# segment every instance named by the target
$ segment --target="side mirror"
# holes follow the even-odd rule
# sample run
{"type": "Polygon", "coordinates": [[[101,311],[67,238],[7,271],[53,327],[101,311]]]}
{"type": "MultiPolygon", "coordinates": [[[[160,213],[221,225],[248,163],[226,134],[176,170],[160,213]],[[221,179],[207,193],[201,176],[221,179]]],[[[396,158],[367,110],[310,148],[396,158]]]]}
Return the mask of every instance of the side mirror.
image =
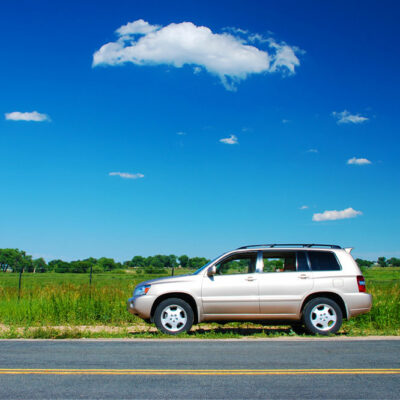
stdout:
{"type": "Polygon", "coordinates": [[[216,267],[215,265],[210,267],[209,267],[207,271],[207,276],[211,276],[215,275],[217,271],[216,272],[216,267]]]}

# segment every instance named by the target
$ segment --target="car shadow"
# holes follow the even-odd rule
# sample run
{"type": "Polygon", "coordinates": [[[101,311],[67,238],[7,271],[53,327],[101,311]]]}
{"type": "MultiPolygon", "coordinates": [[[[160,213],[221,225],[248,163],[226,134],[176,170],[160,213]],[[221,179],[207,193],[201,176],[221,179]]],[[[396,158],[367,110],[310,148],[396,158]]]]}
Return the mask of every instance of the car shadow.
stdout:
{"type": "Polygon", "coordinates": [[[202,334],[206,335],[213,334],[224,336],[222,335],[239,335],[244,337],[249,336],[261,334],[269,336],[276,335],[286,334],[287,335],[294,333],[291,327],[286,328],[264,327],[257,328],[251,327],[219,327],[215,328],[199,328],[193,331],[188,332],[188,335],[193,336],[197,336],[202,334]]]}
{"type": "MultiPolygon", "coordinates": [[[[292,336],[296,334],[291,326],[284,327],[280,326],[279,327],[275,326],[242,326],[233,327],[231,326],[210,326],[194,325],[191,331],[172,337],[177,337],[206,338],[214,338],[218,339],[231,338],[258,336],[292,336]]],[[[129,331],[129,337],[146,337],[150,338],[171,337],[171,336],[160,333],[154,326],[149,326],[147,330],[146,328],[139,330],[129,331]]]]}
{"type": "MultiPolygon", "coordinates": [[[[171,337],[171,336],[161,333],[153,326],[149,325],[148,329],[145,328],[141,330],[130,331],[129,336],[133,338],[158,338],[162,337],[167,338],[177,337],[205,339],[218,339],[262,337],[274,337],[297,336],[297,337],[314,336],[306,332],[302,326],[276,326],[271,325],[255,326],[246,326],[246,324],[241,324],[241,326],[227,326],[221,325],[217,326],[202,324],[200,325],[194,325],[191,331],[171,337]]],[[[344,337],[349,336],[348,331],[342,331],[333,335],[344,337]]]]}

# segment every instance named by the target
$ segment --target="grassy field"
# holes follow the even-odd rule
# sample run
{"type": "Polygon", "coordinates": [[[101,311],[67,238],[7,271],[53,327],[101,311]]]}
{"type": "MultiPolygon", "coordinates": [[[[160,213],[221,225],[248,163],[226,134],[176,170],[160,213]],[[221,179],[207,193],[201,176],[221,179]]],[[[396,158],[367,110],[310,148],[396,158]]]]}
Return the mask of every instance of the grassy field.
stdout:
{"type": "MultiPolygon", "coordinates": [[[[139,337],[163,337],[140,319],[127,313],[125,306],[126,299],[130,296],[135,285],[144,280],[155,278],[155,275],[138,275],[134,273],[118,274],[107,273],[93,275],[92,286],[89,286],[89,277],[83,274],[23,274],[21,297],[18,301],[18,274],[0,273],[0,322],[3,326],[0,332],[0,337],[124,337],[132,336],[139,337]],[[92,328],[81,328],[88,325],[92,328]],[[99,329],[92,329],[96,325],[99,329]]],[[[344,323],[340,333],[349,335],[382,334],[400,335],[400,268],[377,268],[364,271],[367,282],[367,290],[374,295],[374,305],[371,312],[353,319],[344,323]]],[[[221,326],[214,324],[202,324],[189,336],[204,337],[226,337],[288,335],[294,335],[290,327],[267,327],[256,324],[231,323],[221,326]]],[[[179,274],[186,273],[186,270],[178,270],[179,274]]]]}

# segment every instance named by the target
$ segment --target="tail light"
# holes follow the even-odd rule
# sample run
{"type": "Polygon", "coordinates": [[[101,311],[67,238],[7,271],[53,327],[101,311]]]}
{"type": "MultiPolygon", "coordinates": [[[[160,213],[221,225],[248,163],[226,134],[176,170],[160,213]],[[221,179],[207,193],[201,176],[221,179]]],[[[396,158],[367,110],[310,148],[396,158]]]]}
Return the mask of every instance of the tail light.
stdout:
{"type": "Polygon", "coordinates": [[[357,281],[359,292],[366,292],[366,288],[365,279],[362,275],[358,275],[360,276],[357,276],[357,281]]]}

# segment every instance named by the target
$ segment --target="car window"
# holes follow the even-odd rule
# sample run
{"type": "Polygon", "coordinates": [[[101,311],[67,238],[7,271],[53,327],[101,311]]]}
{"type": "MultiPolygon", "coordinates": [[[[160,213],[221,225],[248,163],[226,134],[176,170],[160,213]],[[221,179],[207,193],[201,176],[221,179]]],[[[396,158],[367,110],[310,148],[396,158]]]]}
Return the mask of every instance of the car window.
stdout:
{"type": "Polygon", "coordinates": [[[263,272],[291,272],[296,271],[296,252],[292,251],[286,251],[282,252],[263,252],[263,264],[264,262],[263,272]]]}
{"type": "Polygon", "coordinates": [[[246,253],[244,254],[237,254],[225,259],[220,263],[216,267],[217,271],[217,275],[221,275],[244,274],[251,273],[255,272],[257,256],[257,253],[246,253]]]}
{"type": "Polygon", "coordinates": [[[309,251],[308,254],[311,266],[311,271],[336,271],[341,269],[341,268],[335,256],[332,252],[316,251],[309,251]]]}

